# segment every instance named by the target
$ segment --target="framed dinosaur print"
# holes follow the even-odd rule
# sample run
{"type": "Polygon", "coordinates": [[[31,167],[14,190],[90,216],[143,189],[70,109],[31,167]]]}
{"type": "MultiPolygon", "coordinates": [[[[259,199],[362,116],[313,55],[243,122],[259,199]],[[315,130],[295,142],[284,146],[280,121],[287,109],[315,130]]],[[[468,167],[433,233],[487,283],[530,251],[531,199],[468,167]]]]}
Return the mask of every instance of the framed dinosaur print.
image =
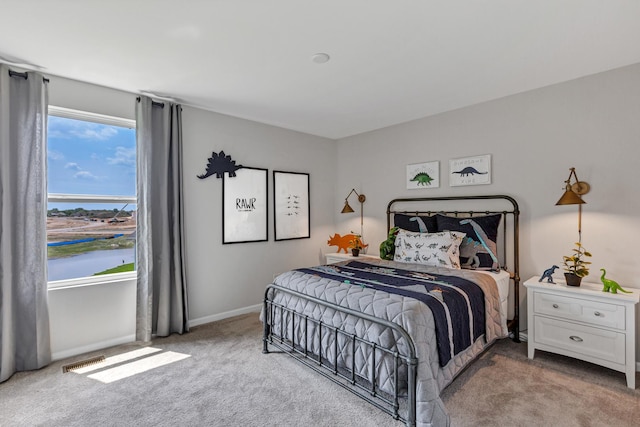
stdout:
{"type": "Polygon", "coordinates": [[[437,188],[440,186],[439,177],[439,161],[432,161],[430,162],[411,164],[407,165],[406,170],[406,181],[407,189],[418,189],[437,188]]]}
{"type": "Polygon", "coordinates": [[[293,172],[273,171],[274,193],[274,231],[275,241],[310,238],[310,212],[309,183],[309,174],[293,172]]]}
{"type": "Polygon", "coordinates": [[[478,156],[468,157],[453,159],[449,159],[449,186],[455,186],[480,185],[485,184],[491,184],[491,155],[482,155],[478,156]]]}
{"type": "Polygon", "coordinates": [[[224,174],[223,179],[223,244],[268,241],[268,205],[267,200],[268,170],[259,168],[243,167],[235,172],[236,176],[232,177],[228,174],[224,174]]]}

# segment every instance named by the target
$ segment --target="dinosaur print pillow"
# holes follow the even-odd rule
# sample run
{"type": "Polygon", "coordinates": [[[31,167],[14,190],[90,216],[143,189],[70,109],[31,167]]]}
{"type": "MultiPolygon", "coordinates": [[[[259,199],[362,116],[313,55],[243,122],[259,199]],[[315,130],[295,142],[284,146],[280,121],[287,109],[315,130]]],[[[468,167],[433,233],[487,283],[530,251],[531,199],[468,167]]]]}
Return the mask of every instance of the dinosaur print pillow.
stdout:
{"type": "Polygon", "coordinates": [[[464,233],[458,232],[418,233],[401,230],[396,235],[394,261],[460,269],[459,247],[465,235],[464,233]]]}
{"type": "Polygon", "coordinates": [[[438,231],[457,231],[467,234],[460,246],[460,255],[461,267],[466,269],[489,270],[495,271],[499,269],[499,264],[497,246],[497,237],[502,214],[482,216],[466,217],[454,217],[437,214],[438,231]]]}

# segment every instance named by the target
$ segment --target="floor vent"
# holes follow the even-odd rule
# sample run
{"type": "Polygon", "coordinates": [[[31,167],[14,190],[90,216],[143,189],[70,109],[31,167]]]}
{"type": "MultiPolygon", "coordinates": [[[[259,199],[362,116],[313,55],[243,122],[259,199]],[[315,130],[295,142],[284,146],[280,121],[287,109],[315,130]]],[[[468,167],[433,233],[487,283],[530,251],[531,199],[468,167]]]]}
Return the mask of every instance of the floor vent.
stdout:
{"type": "Polygon", "coordinates": [[[65,365],[62,368],[63,374],[73,370],[82,368],[99,363],[105,360],[105,356],[99,356],[80,361],[71,364],[65,365]]]}

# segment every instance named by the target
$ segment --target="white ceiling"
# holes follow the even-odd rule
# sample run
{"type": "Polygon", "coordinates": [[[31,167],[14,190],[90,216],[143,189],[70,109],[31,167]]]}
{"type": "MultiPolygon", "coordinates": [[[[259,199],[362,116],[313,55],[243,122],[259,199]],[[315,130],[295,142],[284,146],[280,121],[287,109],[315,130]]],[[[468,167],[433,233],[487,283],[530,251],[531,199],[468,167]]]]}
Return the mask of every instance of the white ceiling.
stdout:
{"type": "Polygon", "coordinates": [[[591,74],[640,62],[640,0],[195,0],[0,0],[0,61],[40,68],[45,74],[66,77],[136,93],[148,92],[171,97],[183,104],[335,139],[388,126],[591,74]],[[323,65],[310,60],[317,52],[329,53],[331,60],[323,65]]]}

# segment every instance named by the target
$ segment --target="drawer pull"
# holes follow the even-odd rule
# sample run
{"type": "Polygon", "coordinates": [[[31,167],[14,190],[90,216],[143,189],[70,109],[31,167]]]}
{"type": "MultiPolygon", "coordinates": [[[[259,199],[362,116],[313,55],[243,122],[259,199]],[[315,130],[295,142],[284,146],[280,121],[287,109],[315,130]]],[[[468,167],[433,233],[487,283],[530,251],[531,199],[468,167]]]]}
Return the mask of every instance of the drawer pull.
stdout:
{"type": "Polygon", "coordinates": [[[594,315],[598,317],[602,317],[603,315],[603,314],[597,311],[593,313],[595,314],[594,315]]]}
{"type": "Polygon", "coordinates": [[[583,339],[577,336],[570,336],[569,338],[574,341],[577,342],[583,342],[583,339]]]}
{"type": "Polygon", "coordinates": [[[558,304],[553,304],[553,306],[552,304],[553,308],[557,309],[558,308],[559,308],[558,304]]]}

